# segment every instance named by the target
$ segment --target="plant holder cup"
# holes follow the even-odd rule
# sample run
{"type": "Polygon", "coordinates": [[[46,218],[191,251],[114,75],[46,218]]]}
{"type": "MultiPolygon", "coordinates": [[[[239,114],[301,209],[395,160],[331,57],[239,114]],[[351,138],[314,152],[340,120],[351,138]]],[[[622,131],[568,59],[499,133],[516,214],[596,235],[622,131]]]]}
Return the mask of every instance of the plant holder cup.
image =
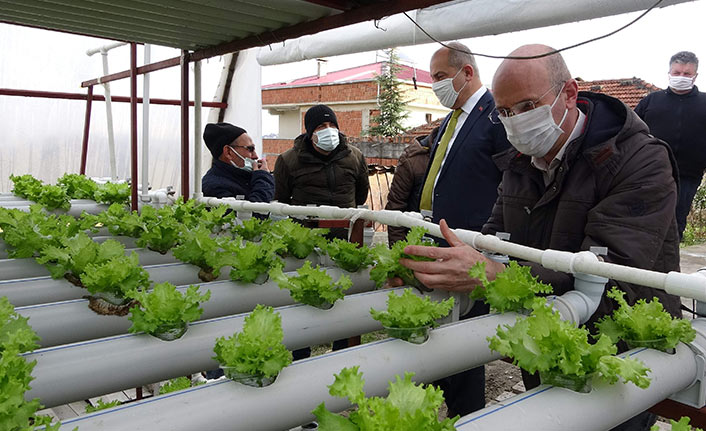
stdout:
{"type": "Polygon", "coordinates": [[[430,325],[425,326],[408,328],[394,327],[389,327],[383,326],[388,336],[406,341],[413,344],[422,344],[428,340],[430,325]]]}
{"type": "Polygon", "coordinates": [[[254,375],[237,371],[236,367],[220,366],[226,377],[234,381],[248,386],[262,388],[271,385],[277,377],[277,375],[271,377],[267,377],[260,374],[254,375]]]}
{"type": "Polygon", "coordinates": [[[98,300],[103,301],[112,305],[116,306],[120,306],[128,304],[132,300],[129,298],[121,297],[110,292],[97,292],[93,294],[92,293],[92,297],[98,300]]]}
{"type": "Polygon", "coordinates": [[[309,305],[322,310],[328,310],[332,308],[333,307],[333,303],[323,300],[320,301],[316,303],[306,303],[306,305],[309,305]]]}
{"type": "Polygon", "coordinates": [[[264,272],[260,274],[253,280],[252,284],[262,285],[263,284],[268,281],[269,277],[269,274],[266,272],[264,272]]]}
{"type": "Polygon", "coordinates": [[[174,325],[162,325],[158,327],[152,332],[149,334],[164,341],[172,341],[181,338],[187,330],[187,322],[181,322],[178,324],[174,325]]]}
{"type": "Polygon", "coordinates": [[[640,348],[644,347],[654,349],[666,353],[671,354],[675,354],[675,348],[667,349],[665,350],[663,347],[666,342],[666,338],[662,337],[664,338],[659,338],[647,340],[630,340],[626,339],[624,340],[630,350],[631,349],[640,348]]]}
{"type": "Polygon", "coordinates": [[[587,374],[581,376],[577,375],[556,374],[539,372],[541,384],[553,385],[553,386],[565,388],[580,393],[589,393],[592,389],[592,379],[595,375],[595,373],[587,374]]]}

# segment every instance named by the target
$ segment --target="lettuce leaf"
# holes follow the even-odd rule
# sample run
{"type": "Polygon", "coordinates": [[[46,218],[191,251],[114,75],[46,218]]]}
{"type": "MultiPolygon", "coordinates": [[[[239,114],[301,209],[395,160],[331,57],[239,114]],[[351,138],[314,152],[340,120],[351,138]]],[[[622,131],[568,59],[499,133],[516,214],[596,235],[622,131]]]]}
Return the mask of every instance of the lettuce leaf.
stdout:
{"type": "Polygon", "coordinates": [[[552,293],[552,287],[539,281],[537,277],[531,276],[531,267],[519,265],[516,261],[511,261],[504,271],[496,275],[496,280],[488,281],[485,270],[486,262],[478,262],[468,271],[469,277],[480,279],[482,286],[476,287],[470,295],[472,299],[483,299],[496,311],[502,313],[511,311],[515,312],[531,308],[533,299],[540,293],[552,293]]]}
{"type": "Polygon", "coordinates": [[[242,220],[241,224],[235,225],[232,229],[235,234],[248,241],[256,241],[260,240],[261,236],[271,228],[272,222],[270,219],[260,219],[253,217],[248,219],[242,220]]]}
{"type": "Polygon", "coordinates": [[[333,396],[348,398],[351,403],[357,404],[357,409],[349,414],[348,418],[327,411],[323,402],[312,412],[316,417],[321,431],[375,431],[379,430],[394,431],[420,430],[439,431],[452,431],[459,416],[438,421],[439,409],[444,400],[442,390],[430,385],[417,385],[411,380],[415,373],[405,373],[404,378],[395,375],[395,381],[389,383],[389,394],[386,398],[376,397],[366,398],[363,388],[364,382],[358,366],[345,368],[336,376],[333,384],[329,386],[329,393],[333,396]]]}
{"type": "Polygon", "coordinates": [[[98,184],[93,197],[96,202],[104,204],[111,204],[118,203],[126,206],[129,203],[131,195],[131,186],[127,183],[116,183],[108,182],[103,184],[98,184]]]}
{"type": "Polygon", "coordinates": [[[280,253],[283,257],[288,254],[300,259],[304,259],[312,253],[316,247],[323,247],[327,241],[324,237],[330,230],[320,228],[310,229],[300,225],[289,219],[285,219],[272,224],[270,229],[265,235],[271,237],[275,240],[279,240],[286,246],[286,250],[282,250],[280,253]]]}
{"type": "Polygon", "coordinates": [[[417,328],[427,326],[435,327],[438,326],[436,320],[447,315],[452,310],[454,303],[454,298],[452,297],[440,302],[432,301],[430,297],[426,296],[417,296],[409,288],[403,290],[402,295],[398,295],[394,292],[389,292],[387,303],[387,311],[379,311],[371,308],[370,313],[373,319],[381,322],[385,327],[404,328],[417,328]]]}
{"type": "Polygon", "coordinates": [[[277,268],[281,269],[284,265],[283,261],[276,253],[285,246],[279,242],[271,239],[267,239],[259,243],[247,242],[243,245],[239,247],[231,248],[229,253],[224,259],[224,263],[231,266],[230,277],[233,281],[245,283],[253,283],[261,274],[265,274],[273,268],[277,268]]]}
{"type": "Polygon", "coordinates": [[[228,338],[222,337],[218,338],[214,347],[215,359],[223,366],[235,368],[239,372],[256,376],[273,377],[292,362],[292,354],[282,343],[284,335],[281,324],[281,316],[271,307],[258,305],[245,319],[242,331],[228,338]]]}
{"type": "Polygon", "coordinates": [[[601,319],[596,325],[600,332],[611,338],[615,344],[620,340],[627,340],[631,343],[649,341],[650,346],[659,350],[666,351],[673,349],[680,341],[687,343],[693,341],[695,337],[695,332],[689,321],[672,317],[669,313],[665,311],[662,305],[655,296],[650,303],[641,298],[631,307],[624,298],[625,293],[614,286],[606,295],[615,300],[619,306],[612,314],[601,319]]]}
{"type": "Polygon", "coordinates": [[[12,193],[27,200],[36,201],[38,200],[42,190],[43,182],[35,178],[29,174],[18,176],[10,175],[10,179],[13,183],[12,193]]]}
{"type": "MultiPolygon", "coordinates": [[[[671,431],[704,431],[700,428],[692,427],[689,425],[690,421],[689,417],[684,416],[679,419],[679,421],[675,421],[670,419],[671,431]]],[[[650,428],[651,431],[659,431],[662,429],[659,425],[655,425],[650,428]]]]}
{"type": "Polygon", "coordinates": [[[176,289],[174,285],[168,282],[164,282],[155,285],[152,291],[132,291],[129,296],[138,301],[140,305],[130,309],[131,314],[128,319],[134,323],[128,330],[133,333],[138,332],[153,333],[161,327],[173,327],[198,320],[204,311],[199,305],[210,298],[210,290],[201,296],[198,291],[199,287],[192,285],[183,293],[176,289]]]}
{"type": "Polygon", "coordinates": [[[344,291],[352,287],[352,281],[348,276],[342,275],[335,284],[330,276],[318,266],[312,269],[310,261],[306,261],[302,267],[297,270],[297,276],[288,276],[283,273],[281,267],[272,268],[269,273],[270,278],[276,282],[281,289],[289,289],[291,297],[297,302],[314,306],[320,307],[326,304],[333,304],[337,300],[343,298],[345,295],[344,291]]]}
{"type": "Polygon", "coordinates": [[[99,263],[90,263],[86,266],[85,271],[80,277],[81,283],[90,293],[107,292],[122,298],[126,298],[131,291],[146,288],[150,284],[148,272],[140,265],[138,255],[133,251],[130,256],[120,255],[99,263]]]}
{"type": "Polygon", "coordinates": [[[96,182],[84,175],[66,173],[57,180],[57,185],[60,185],[71,199],[93,199],[98,186],[96,182]]]}
{"type": "Polygon", "coordinates": [[[326,252],[336,265],[345,270],[351,272],[355,272],[364,267],[369,266],[372,262],[371,250],[366,246],[359,247],[358,244],[336,238],[323,247],[326,252]]]}
{"type": "Polygon", "coordinates": [[[36,260],[41,264],[46,265],[50,272],[53,278],[60,278],[70,274],[77,279],[84,273],[88,264],[92,264],[97,265],[115,257],[124,256],[124,245],[117,241],[110,239],[100,244],[95,242],[83,232],[79,232],[78,234],[70,238],[62,238],[60,246],[51,246],[45,247],[40,253],[40,257],[36,260]]]}
{"type": "Polygon", "coordinates": [[[70,202],[70,198],[66,192],[61,186],[51,185],[44,185],[37,201],[37,202],[49,210],[61,209],[66,210],[70,209],[71,206],[70,202]]]}
{"type": "Polygon", "coordinates": [[[171,379],[165,384],[160,387],[159,391],[159,395],[163,395],[169,393],[178,391],[201,385],[205,382],[193,382],[188,378],[183,376],[177,378],[171,379]]]}
{"type": "Polygon", "coordinates": [[[221,267],[226,264],[223,262],[224,254],[218,241],[212,237],[210,229],[200,226],[194,229],[185,229],[180,232],[179,244],[172,249],[173,255],[178,259],[183,262],[192,264],[201,268],[204,272],[209,274],[205,281],[211,281],[219,276],[221,267]]]}
{"type": "Polygon", "coordinates": [[[617,348],[607,335],[601,334],[593,345],[588,342],[589,334],[585,327],[576,328],[571,322],[561,320],[558,312],[546,304],[544,298],[536,298],[532,305],[533,312],[530,316],[518,318],[514,326],[505,325],[504,328],[497,327],[496,336],[488,338],[490,348],[513,359],[513,363],[531,373],[537,372],[556,376],[561,375],[582,376],[599,373],[611,383],[617,381],[619,376],[626,381],[630,381],[642,388],[648,387],[650,381],[646,377],[648,368],[636,361],[615,357],[608,359],[617,352],[617,348]]]}
{"type": "Polygon", "coordinates": [[[373,250],[373,258],[375,265],[370,272],[371,280],[375,281],[377,288],[382,287],[387,280],[396,277],[401,278],[406,285],[418,286],[419,283],[415,276],[413,271],[403,266],[399,262],[399,258],[406,258],[421,261],[427,261],[434,260],[428,258],[408,255],[404,253],[404,249],[409,245],[437,245],[434,243],[426,242],[422,239],[427,232],[425,228],[419,226],[411,228],[404,240],[397,241],[390,249],[384,244],[378,244],[373,250]]]}

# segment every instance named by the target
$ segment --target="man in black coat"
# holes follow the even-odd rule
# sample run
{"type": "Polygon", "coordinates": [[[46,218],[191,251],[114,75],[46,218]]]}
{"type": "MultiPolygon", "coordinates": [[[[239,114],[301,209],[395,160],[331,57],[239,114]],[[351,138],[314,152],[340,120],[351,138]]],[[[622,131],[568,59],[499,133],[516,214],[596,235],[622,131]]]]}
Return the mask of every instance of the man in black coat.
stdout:
{"type": "Polygon", "coordinates": [[[671,56],[669,72],[669,87],[665,90],[654,92],[642,99],[634,110],[649,127],[652,134],[668,144],[675,156],[679,172],[679,191],[676,214],[680,240],[683,235],[693,199],[701,182],[706,163],[706,95],[693,84],[697,76],[698,59],[693,52],[683,51],[671,56]]]}
{"type": "Polygon", "coordinates": [[[270,202],[274,196],[274,179],[268,168],[266,159],[258,159],[253,142],[244,129],[228,123],[206,124],[203,138],[213,157],[212,166],[202,179],[202,189],[204,196],[210,196],[219,198],[243,196],[247,200],[253,202],[270,202]]]}

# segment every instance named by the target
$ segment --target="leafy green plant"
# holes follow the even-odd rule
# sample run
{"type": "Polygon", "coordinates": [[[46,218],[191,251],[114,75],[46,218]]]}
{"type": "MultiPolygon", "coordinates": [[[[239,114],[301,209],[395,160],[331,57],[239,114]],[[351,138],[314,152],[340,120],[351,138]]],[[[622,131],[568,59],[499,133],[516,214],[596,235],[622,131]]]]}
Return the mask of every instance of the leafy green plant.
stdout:
{"type": "Polygon", "coordinates": [[[674,348],[681,341],[687,343],[692,341],[695,337],[695,332],[689,321],[672,317],[669,313],[665,311],[662,305],[655,296],[650,303],[643,299],[638,299],[635,305],[630,306],[624,298],[625,293],[614,286],[606,295],[615,300],[619,306],[612,315],[604,317],[596,324],[600,332],[611,338],[615,344],[620,340],[627,340],[631,346],[643,345],[647,342],[649,346],[662,351],[668,351],[674,348]]]}
{"type": "Polygon", "coordinates": [[[82,284],[90,293],[95,294],[101,292],[105,292],[120,298],[127,298],[132,290],[140,290],[149,286],[149,273],[140,265],[138,255],[134,252],[127,256],[123,255],[115,256],[102,262],[96,263],[90,263],[86,265],[85,272],[81,274],[80,279],[82,284]]]}
{"type": "Polygon", "coordinates": [[[236,214],[228,205],[221,205],[216,207],[211,207],[201,212],[200,217],[198,221],[198,225],[205,228],[213,233],[217,233],[223,230],[226,224],[231,224],[234,222],[236,214]]]}
{"type": "Polygon", "coordinates": [[[96,182],[84,175],[66,173],[57,180],[57,184],[64,188],[68,196],[73,199],[93,199],[98,186],[96,182]]]}
{"type": "MultiPolygon", "coordinates": [[[[679,421],[675,421],[670,419],[671,431],[704,431],[700,428],[692,427],[689,425],[690,421],[690,418],[684,416],[679,419],[679,421]]],[[[655,425],[650,428],[651,431],[660,431],[661,429],[659,425],[655,425]]]]}
{"type": "Polygon", "coordinates": [[[532,315],[518,318],[514,326],[505,325],[504,328],[497,327],[496,336],[488,338],[490,348],[513,359],[513,363],[531,373],[538,372],[542,375],[552,378],[563,376],[584,376],[598,374],[610,383],[615,383],[621,378],[626,381],[630,381],[640,388],[647,388],[651,382],[646,373],[650,370],[640,361],[630,358],[620,358],[613,355],[617,352],[617,348],[608,336],[601,334],[593,345],[588,342],[589,332],[583,327],[577,328],[570,322],[561,320],[558,312],[548,306],[543,298],[536,298],[532,305],[532,315]]]}
{"type": "Polygon", "coordinates": [[[235,225],[232,229],[234,233],[247,241],[259,241],[264,233],[270,229],[272,225],[271,219],[260,219],[253,217],[248,219],[242,220],[241,224],[235,225]]]}
{"type": "Polygon", "coordinates": [[[173,247],[178,244],[181,232],[184,227],[180,222],[166,211],[159,212],[152,207],[142,207],[142,220],[145,224],[145,228],[136,242],[139,247],[146,247],[161,254],[165,254],[173,247]]]}
{"type": "Polygon", "coordinates": [[[131,192],[130,184],[126,183],[116,183],[108,182],[103,184],[98,184],[93,197],[96,202],[104,204],[109,204],[117,203],[125,205],[129,203],[131,192]]]}
{"type": "Polygon", "coordinates": [[[218,338],[214,348],[215,358],[223,366],[241,373],[262,378],[270,378],[278,375],[280,370],[292,363],[292,354],[282,343],[284,335],[281,324],[281,316],[271,307],[259,305],[245,318],[242,331],[228,338],[222,337],[218,338]]]}
{"type": "Polygon", "coordinates": [[[60,247],[62,239],[76,235],[79,231],[80,225],[75,218],[67,215],[61,215],[47,214],[39,204],[30,205],[29,213],[15,209],[0,208],[0,227],[3,231],[0,235],[8,246],[8,256],[12,258],[38,257],[44,248],[51,245],[60,247]]]}
{"type": "Polygon", "coordinates": [[[435,245],[434,243],[424,242],[423,238],[427,231],[424,227],[412,227],[404,240],[397,241],[390,249],[384,244],[378,244],[373,250],[373,258],[375,265],[370,272],[371,280],[375,281],[377,288],[382,287],[387,280],[396,277],[401,278],[406,285],[417,286],[421,284],[416,278],[412,270],[403,266],[399,262],[399,258],[406,258],[421,261],[427,261],[434,260],[428,258],[408,255],[404,253],[404,249],[409,245],[435,245]]]}
{"type": "Polygon", "coordinates": [[[80,285],[80,277],[85,272],[87,265],[92,264],[97,265],[118,256],[124,256],[124,245],[114,240],[107,240],[100,244],[94,241],[84,232],[80,232],[71,238],[62,238],[60,246],[47,246],[41,252],[38,262],[47,266],[53,278],[65,277],[75,284],[80,285]]]}
{"type": "Polygon", "coordinates": [[[447,315],[453,309],[454,301],[453,296],[447,299],[439,302],[433,301],[430,297],[425,295],[421,296],[416,295],[408,288],[403,290],[403,294],[397,295],[394,291],[388,292],[387,311],[379,311],[371,308],[370,313],[373,318],[382,323],[385,327],[408,328],[416,328],[429,326],[434,327],[438,326],[436,320],[447,315]]]}
{"type": "Polygon", "coordinates": [[[395,381],[389,383],[389,394],[387,398],[375,397],[367,398],[363,388],[365,383],[359,370],[359,366],[344,368],[335,378],[334,383],[328,386],[330,395],[347,398],[350,402],[357,405],[357,409],[345,417],[327,410],[323,402],[312,413],[316,416],[320,431],[374,431],[378,430],[395,431],[420,430],[431,431],[452,431],[459,416],[439,421],[439,410],[444,400],[442,390],[430,385],[417,385],[411,380],[415,373],[405,373],[404,380],[396,375],[395,381]]]}
{"type": "Polygon", "coordinates": [[[219,242],[211,236],[211,231],[205,227],[198,227],[194,229],[185,229],[180,232],[179,244],[171,250],[173,255],[182,262],[189,263],[199,267],[199,278],[204,281],[209,282],[217,278],[220,274],[221,267],[225,265],[224,260],[224,253],[219,242]]]}
{"type": "Polygon", "coordinates": [[[191,285],[184,293],[177,290],[175,286],[167,281],[155,285],[152,291],[134,291],[129,295],[139,302],[139,306],[131,308],[129,320],[134,322],[129,329],[130,333],[144,332],[152,335],[172,329],[185,327],[187,323],[198,320],[203,312],[200,306],[202,302],[207,301],[210,297],[210,290],[201,296],[198,291],[198,286],[191,285]]]}
{"type": "Polygon", "coordinates": [[[18,431],[33,431],[41,429],[48,431],[57,431],[61,423],[51,424],[52,418],[45,416],[39,416],[35,413],[42,408],[39,399],[25,400],[25,392],[30,389],[29,383],[33,380],[31,373],[37,361],[29,362],[20,354],[36,349],[38,338],[36,334],[27,323],[28,318],[19,315],[6,297],[0,297],[0,377],[0,422],[3,430],[18,431]]]}
{"type": "Polygon", "coordinates": [[[224,262],[231,266],[230,277],[233,281],[245,283],[253,283],[262,278],[262,274],[266,274],[273,268],[282,268],[284,264],[281,258],[277,255],[277,251],[284,246],[278,242],[266,239],[260,243],[246,242],[242,246],[229,249],[230,253],[225,258],[224,262]]]}
{"type": "Polygon", "coordinates": [[[201,385],[203,382],[193,382],[188,378],[183,376],[176,378],[170,380],[165,384],[161,386],[159,391],[159,395],[163,395],[169,393],[178,391],[201,385]]]}
{"type": "Polygon", "coordinates": [[[497,274],[495,280],[488,281],[485,270],[486,262],[477,262],[468,272],[469,276],[480,280],[482,285],[475,288],[471,294],[471,299],[483,299],[489,304],[491,308],[501,313],[512,311],[516,312],[525,309],[529,309],[536,295],[540,293],[552,293],[552,287],[539,281],[537,277],[531,276],[531,267],[519,265],[516,261],[510,261],[503,272],[497,274]]]}
{"type": "Polygon", "coordinates": [[[269,273],[271,279],[275,281],[281,289],[289,289],[291,297],[297,302],[310,305],[321,308],[326,308],[345,296],[344,291],[348,289],[352,286],[352,281],[348,276],[343,275],[334,283],[332,277],[319,267],[312,268],[310,262],[306,261],[302,267],[297,270],[297,276],[288,276],[283,273],[280,267],[272,268],[269,273]]]}
{"type": "Polygon", "coordinates": [[[70,209],[71,205],[70,202],[70,198],[66,192],[61,186],[51,185],[44,185],[37,201],[37,202],[49,210],[61,209],[66,210],[70,209]]]}
{"type": "Polygon", "coordinates": [[[336,265],[345,270],[351,272],[355,272],[371,264],[372,262],[371,250],[366,246],[358,247],[357,244],[337,238],[335,238],[323,247],[326,252],[336,265]]]}
{"type": "Polygon", "coordinates": [[[312,229],[304,227],[296,223],[289,219],[285,219],[272,224],[271,228],[266,235],[281,241],[287,248],[279,253],[283,256],[290,255],[300,259],[304,259],[312,253],[316,247],[323,247],[327,242],[324,236],[330,230],[318,228],[312,229]]]}
{"type": "Polygon", "coordinates": [[[91,413],[107,409],[121,405],[120,400],[115,400],[108,402],[104,402],[102,398],[99,398],[95,406],[90,405],[86,406],[86,413],[91,413]]]}
{"type": "Polygon", "coordinates": [[[29,174],[18,176],[10,175],[10,179],[13,183],[13,187],[12,192],[16,195],[25,199],[33,201],[37,201],[41,193],[43,186],[43,182],[35,178],[29,174]]]}
{"type": "Polygon", "coordinates": [[[139,237],[141,233],[145,231],[145,224],[137,211],[130,211],[125,205],[116,203],[109,206],[108,209],[96,215],[89,214],[85,212],[81,214],[81,224],[84,229],[89,229],[95,231],[101,226],[105,226],[111,234],[117,236],[122,235],[132,237],[139,237]]]}

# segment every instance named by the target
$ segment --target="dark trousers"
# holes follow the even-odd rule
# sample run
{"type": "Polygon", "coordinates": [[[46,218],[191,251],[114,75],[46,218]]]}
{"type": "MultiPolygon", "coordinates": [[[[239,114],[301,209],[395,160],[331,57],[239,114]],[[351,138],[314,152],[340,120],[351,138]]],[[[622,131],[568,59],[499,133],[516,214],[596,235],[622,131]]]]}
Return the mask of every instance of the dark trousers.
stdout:
{"type": "MultiPolygon", "coordinates": [[[[434,384],[440,387],[444,393],[444,397],[448,410],[448,417],[453,417],[456,415],[464,416],[474,411],[481,409],[485,407],[485,370],[484,366],[479,366],[445,378],[435,381],[434,384]]],[[[486,314],[490,311],[488,305],[480,301],[476,302],[469,313],[461,317],[461,320],[486,314]]]]}
{"type": "Polygon", "coordinates": [[[676,208],[676,217],[680,240],[683,238],[683,233],[687,223],[687,217],[691,209],[692,203],[701,181],[700,179],[689,178],[685,177],[679,177],[679,185],[678,200],[676,208]]]}
{"type": "MultiPolygon", "coordinates": [[[[610,431],[649,431],[652,425],[656,424],[657,416],[649,411],[644,411],[611,429],[610,431]]],[[[523,382],[527,390],[531,389],[540,385],[539,373],[531,374],[521,369],[523,382]]]]}

